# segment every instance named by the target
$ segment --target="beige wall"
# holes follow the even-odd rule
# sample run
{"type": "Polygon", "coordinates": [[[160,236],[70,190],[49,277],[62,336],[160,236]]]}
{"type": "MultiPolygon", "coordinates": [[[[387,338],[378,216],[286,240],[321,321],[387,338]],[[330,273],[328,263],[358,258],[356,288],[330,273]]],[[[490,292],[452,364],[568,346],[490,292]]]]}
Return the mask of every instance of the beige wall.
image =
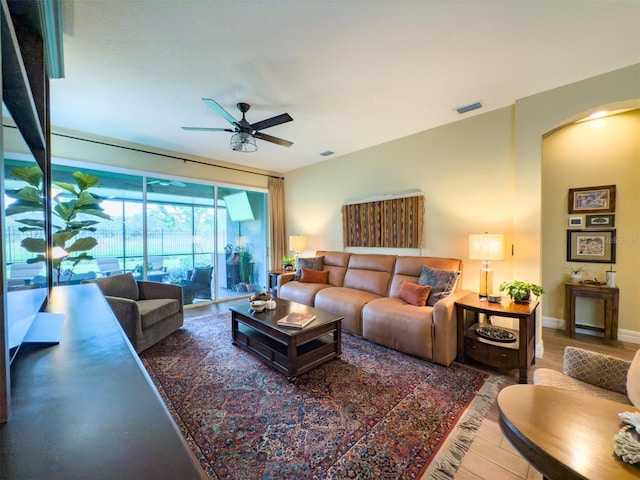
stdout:
{"type": "MultiPolygon", "coordinates": [[[[512,209],[512,108],[505,108],[433,129],[285,174],[285,192],[288,234],[303,234],[308,236],[308,255],[319,249],[343,250],[341,206],[344,202],[378,195],[399,193],[413,189],[423,190],[425,198],[424,238],[422,250],[412,249],[387,250],[349,248],[350,251],[390,252],[402,255],[426,255],[465,258],[464,288],[478,290],[480,262],[467,260],[469,234],[486,232],[511,234],[512,209]]],[[[509,262],[495,262],[495,284],[509,277],[509,262]]]]}
{"type": "MultiPolygon", "coordinates": [[[[542,283],[542,140],[544,135],[577,115],[597,110],[599,106],[640,100],[640,64],[518,100],[513,107],[490,112],[298,170],[286,173],[285,190],[288,234],[305,234],[309,236],[308,254],[318,249],[343,250],[340,207],[344,201],[419,188],[425,192],[425,240],[422,255],[462,257],[465,267],[464,288],[477,290],[479,262],[468,260],[467,234],[485,231],[507,233],[508,244],[513,244],[514,256],[504,262],[494,262],[495,285],[512,278],[542,283]]],[[[546,317],[550,311],[544,296],[539,314],[546,317]]],[[[538,355],[542,355],[541,325],[538,321],[538,355]]],[[[625,338],[640,343],[640,328],[636,326],[637,337],[625,338]]],[[[637,316],[626,321],[625,325],[638,324],[637,316]]],[[[400,254],[416,254],[418,251],[399,251],[400,254]]]]}
{"type": "MultiPolygon", "coordinates": [[[[640,269],[640,218],[638,211],[640,204],[640,109],[606,118],[569,125],[548,136],[543,143],[543,167],[542,171],[543,201],[542,213],[543,223],[543,261],[542,266],[543,282],[547,290],[545,301],[547,317],[557,320],[558,325],[564,325],[564,284],[567,279],[566,242],[568,219],[568,208],[568,188],[616,184],[616,201],[615,226],[618,240],[616,244],[616,258],[617,284],[620,290],[619,329],[637,331],[640,317],[640,297],[634,293],[640,291],[640,278],[637,274],[640,269]]],[[[576,305],[577,316],[582,324],[602,326],[602,301],[579,299],[576,305]]],[[[611,267],[607,264],[572,263],[584,266],[588,272],[587,278],[605,281],[605,271],[611,267]]]]}

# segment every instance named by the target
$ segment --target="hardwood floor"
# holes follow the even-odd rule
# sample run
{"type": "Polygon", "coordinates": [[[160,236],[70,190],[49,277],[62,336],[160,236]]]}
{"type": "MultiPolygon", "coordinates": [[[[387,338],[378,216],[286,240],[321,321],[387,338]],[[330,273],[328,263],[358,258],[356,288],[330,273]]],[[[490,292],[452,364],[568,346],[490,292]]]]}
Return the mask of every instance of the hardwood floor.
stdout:
{"type": "MultiPolygon", "coordinates": [[[[521,457],[504,437],[498,424],[498,412],[495,402],[484,420],[472,444],[455,476],[456,480],[539,480],[543,477],[521,457]]],[[[639,345],[619,341],[607,346],[599,337],[577,334],[575,339],[568,338],[563,331],[543,327],[544,357],[536,359],[536,364],[530,368],[528,381],[532,384],[533,372],[537,368],[547,368],[562,371],[562,364],[564,347],[570,345],[613,355],[630,360],[640,347],[639,345]]],[[[191,306],[185,309],[185,318],[203,315],[209,313],[226,312],[231,302],[216,304],[205,304],[191,306]]],[[[500,372],[505,375],[507,384],[517,384],[518,370],[511,372],[500,372]]],[[[469,363],[469,365],[482,370],[497,372],[489,367],[484,367],[476,363],[469,363]]],[[[246,299],[236,301],[246,302],[246,299]]]]}

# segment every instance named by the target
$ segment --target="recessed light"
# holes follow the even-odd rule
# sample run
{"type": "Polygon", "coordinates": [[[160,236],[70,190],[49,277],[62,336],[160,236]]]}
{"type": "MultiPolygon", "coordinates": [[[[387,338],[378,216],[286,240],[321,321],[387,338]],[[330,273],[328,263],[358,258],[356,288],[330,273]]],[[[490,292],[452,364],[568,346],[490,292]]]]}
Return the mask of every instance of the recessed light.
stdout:
{"type": "Polygon", "coordinates": [[[589,121],[590,120],[606,117],[609,113],[610,112],[606,111],[602,110],[604,111],[598,111],[588,116],[589,121]]]}

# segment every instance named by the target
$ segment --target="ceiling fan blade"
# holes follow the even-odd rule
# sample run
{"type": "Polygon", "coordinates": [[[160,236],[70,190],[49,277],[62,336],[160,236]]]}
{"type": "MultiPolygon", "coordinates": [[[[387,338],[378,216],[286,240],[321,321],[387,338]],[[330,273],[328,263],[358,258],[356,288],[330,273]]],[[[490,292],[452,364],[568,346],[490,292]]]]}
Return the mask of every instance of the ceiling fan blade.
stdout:
{"type": "Polygon", "coordinates": [[[234,132],[234,130],[230,129],[220,128],[216,128],[196,127],[183,127],[185,126],[181,127],[183,130],[192,131],[219,131],[230,132],[234,132]]]}
{"type": "Polygon", "coordinates": [[[202,98],[202,101],[230,123],[234,125],[238,125],[238,121],[229,113],[225,109],[212,99],[202,98]]]}
{"type": "Polygon", "coordinates": [[[294,119],[287,113],[283,113],[285,114],[278,115],[271,118],[267,119],[251,124],[251,128],[256,131],[262,130],[271,127],[284,123],[292,121],[294,119]]]}
{"type": "Polygon", "coordinates": [[[256,138],[273,143],[277,144],[282,146],[289,147],[293,145],[293,142],[292,142],[279,138],[259,132],[256,132],[253,136],[256,138]]]}

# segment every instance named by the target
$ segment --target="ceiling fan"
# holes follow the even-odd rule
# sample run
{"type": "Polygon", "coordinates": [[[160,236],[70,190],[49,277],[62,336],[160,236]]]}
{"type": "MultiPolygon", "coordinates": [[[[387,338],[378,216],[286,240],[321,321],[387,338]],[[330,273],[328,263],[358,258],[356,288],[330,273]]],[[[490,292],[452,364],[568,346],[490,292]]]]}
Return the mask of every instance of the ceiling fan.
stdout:
{"type": "Polygon", "coordinates": [[[234,132],[231,138],[230,146],[234,151],[248,152],[257,151],[256,138],[262,140],[286,147],[293,145],[293,142],[272,136],[261,132],[261,130],[294,120],[288,113],[281,114],[252,124],[247,121],[244,114],[250,109],[250,105],[246,103],[238,103],[237,107],[242,114],[242,119],[238,121],[222,107],[212,99],[202,98],[202,101],[230,123],[235,128],[182,127],[182,129],[189,131],[215,131],[234,132]]]}

